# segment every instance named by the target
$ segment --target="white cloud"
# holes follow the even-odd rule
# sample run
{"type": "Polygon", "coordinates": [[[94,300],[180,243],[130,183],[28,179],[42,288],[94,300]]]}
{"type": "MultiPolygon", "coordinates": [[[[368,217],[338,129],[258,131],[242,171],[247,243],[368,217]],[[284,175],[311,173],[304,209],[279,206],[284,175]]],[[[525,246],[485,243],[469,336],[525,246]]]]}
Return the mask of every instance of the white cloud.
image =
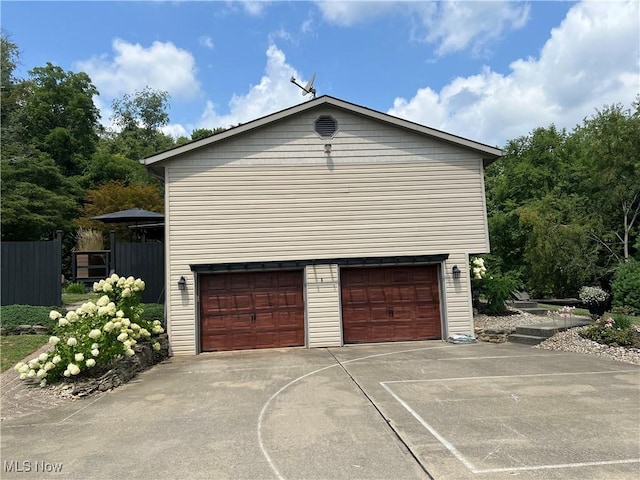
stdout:
{"type": "Polygon", "coordinates": [[[161,131],[166,135],[176,138],[183,136],[190,137],[190,133],[180,124],[170,124],[160,128],[161,131]]]}
{"type": "Polygon", "coordinates": [[[214,43],[211,37],[204,35],[199,38],[199,41],[200,45],[212,50],[214,49],[214,43]]]}
{"type": "Polygon", "coordinates": [[[239,2],[243,8],[246,13],[252,16],[259,16],[263,14],[265,7],[271,2],[264,0],[257,0],[253,1],[247,0],[239,2]]]}
{"type": "Polygon", "coordinates": [[[218,114],[215,105],[209,100],[198,124],[198,128],[206,128],[227,127],[250,121],[263,116],[293,106],[311,97],[301,97],[301,91],[289,81],[293,75],[301,83],[307,81],[301,79],[299,73],[290,65],[286,61],[285,54],[274,45],[270,45],[266,52],[267,61],[264,74],[258,84],[250,86],[245,94],[234,94],[229,103],[229,113],[222,115],[218,114]]]}
{"type": "Polygon", "coordinates": [[[316,1],[316,6],[320,11],[325,21],[342,26],[351,26],[368,20],[375,17],[396,9],[400,4],[396,2],[349,1],[324,1],[316,1]]]}
{"type": "Polygon", "coordinates": [[[388,113],[490,144],[503,146],[505,141],[527,133],[537,127],[553,123],[560,127],[572,128],[604,105],[619,103],[629,105],[640,91],[640,49],[639,4],[634,0],[612,4],[603,2],[584,2],[573,6],[560,26],[552,31],[538,58],[519,59],[510,64],[510,72],[505,75],[493,71],[487,67],[477,75],[456,78],[438,92],[428,88],[420,89],[412,99],[397,98],[388,113]]]}
{"type": "Polygon", "coordinates": [[[74,67],[88,74],[102,95],[113,98],[125,93],[132,93],[137,90],[141,90],[147,86],[157,90],[167,91],[172,98],[192,98],[200,92],[200,86],[196,78],[196,70],[194,57],[187,51],[179,48],[170,42],[154,42],[148,48],[119,39],[115,39],[112,44],[114,53],[112,57],[106,55],[96,56],[87,60],[76,62],[74,67]]]}
{"type": "Polygon", "coordinates": [[[414,2],[352,1],[318,1],[316,4],[326,22],[346,27],[365,22],[373,18],[394,13],[408,15],[416,26],[411,34],[414,39],[436,45],[436,55],[443,55],[454,52],[469,49],[476,54],[481,52],[493,41],[500,37],[505,30],[523,28],[529,17],[529,6],[525,3],[505,1],[453,1],[429,2],[418,1],[414,2]]]}
{"type": "Polygon", "coordinates": [[[472,52],[479,53],[492,41],[500,37],[505,30],[522,28],[526,23],[529,17],[529,7],[526,3],[504,2],[492,2],[449,1],[437,3],[437,9],[429,8],[422,10],[421,20],[427,31],[421,35],[428,42],[437,45],[436,54],[442,55],[471,48],[472,52]]]}

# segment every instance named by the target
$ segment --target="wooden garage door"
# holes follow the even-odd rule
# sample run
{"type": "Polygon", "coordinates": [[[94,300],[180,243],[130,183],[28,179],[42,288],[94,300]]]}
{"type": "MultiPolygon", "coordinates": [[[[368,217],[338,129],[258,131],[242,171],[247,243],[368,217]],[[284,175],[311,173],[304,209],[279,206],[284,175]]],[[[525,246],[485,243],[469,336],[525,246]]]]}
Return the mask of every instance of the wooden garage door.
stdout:
{"type": "Polygon", "coordinates": [[[301,271],[282,271],[220,274],[201,276],[200,287],[201,351],[214,351],[299,346],[303,346],[305,341],[304,331],[303,277],[301,271]]]}
{"type": "Polygon", "coordinates": [[[426,266],[354,268],[341,270],[341,284],[343,337],[345,343],[376,342],[439,339],[441,335],[441,325],[437,265],[426,266]]]}

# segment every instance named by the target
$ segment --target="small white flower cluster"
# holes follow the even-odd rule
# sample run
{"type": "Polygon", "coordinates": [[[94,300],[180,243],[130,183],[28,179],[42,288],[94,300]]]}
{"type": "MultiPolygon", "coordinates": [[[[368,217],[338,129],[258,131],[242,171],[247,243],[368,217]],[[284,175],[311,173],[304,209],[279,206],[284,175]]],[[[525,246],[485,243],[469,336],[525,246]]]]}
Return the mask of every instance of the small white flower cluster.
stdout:
{"type": "Polygon", "coordinates": [[[116,288],[120,290],[122,298],[127,298],[131,296],[132,292],[139,292],[145,290],[145,282],[139,278],[135,280],[133,276],[126,277],[121,277],[114,273],[109,277],[93,284],[93,288],[94,292],[98,293],[102,292],[108,294],[113,293],[116,288]]]}
{"type": "Polygon", "coordinates": [[[475,279],[481,279],[486,276],[487,270],[484,264],[484,260],[480,257],[476,257],[471,260],[473,277],[475,279]]]}
{"type": "Polygon", "coordinates": [[[579,298],[583,303],[592,305],[601,303],[607,301],[609,297],[609,295],[606,291],[599,287],[593,287],[585,286],[580,289],[579,294],[579,298]]]}

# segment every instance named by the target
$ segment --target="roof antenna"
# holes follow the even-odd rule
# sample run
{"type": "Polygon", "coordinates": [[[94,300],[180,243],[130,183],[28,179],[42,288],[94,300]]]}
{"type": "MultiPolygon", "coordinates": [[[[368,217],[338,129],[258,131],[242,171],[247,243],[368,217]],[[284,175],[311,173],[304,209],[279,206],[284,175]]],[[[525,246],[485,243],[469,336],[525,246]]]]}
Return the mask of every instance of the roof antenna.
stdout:
{"type": "Polygon", "coordinates": [[[302,95],[305,96],[310,93],[312,94],[314,99],[316,98],[316,90],[313,86],[314,81],[316,76],[316,73],[314,73],[309,81],[304,87],[298,83],[293,75],[290,80],[292,84],[293,83],[299,87],[302,91],[302,95]]]}

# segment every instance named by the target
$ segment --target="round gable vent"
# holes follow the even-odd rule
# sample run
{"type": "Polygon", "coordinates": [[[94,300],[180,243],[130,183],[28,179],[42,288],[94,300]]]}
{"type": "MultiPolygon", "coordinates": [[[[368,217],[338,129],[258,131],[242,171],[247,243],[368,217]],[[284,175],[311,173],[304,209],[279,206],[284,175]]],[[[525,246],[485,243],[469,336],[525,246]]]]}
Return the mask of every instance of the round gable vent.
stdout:
{"type": "Polygon", "coordinates": [[[322,137],[332,137],[337,130],[337,121],[332,117],[328,115],[322,115],[316,119],[315,124],[315,132],[322,137]]]}

